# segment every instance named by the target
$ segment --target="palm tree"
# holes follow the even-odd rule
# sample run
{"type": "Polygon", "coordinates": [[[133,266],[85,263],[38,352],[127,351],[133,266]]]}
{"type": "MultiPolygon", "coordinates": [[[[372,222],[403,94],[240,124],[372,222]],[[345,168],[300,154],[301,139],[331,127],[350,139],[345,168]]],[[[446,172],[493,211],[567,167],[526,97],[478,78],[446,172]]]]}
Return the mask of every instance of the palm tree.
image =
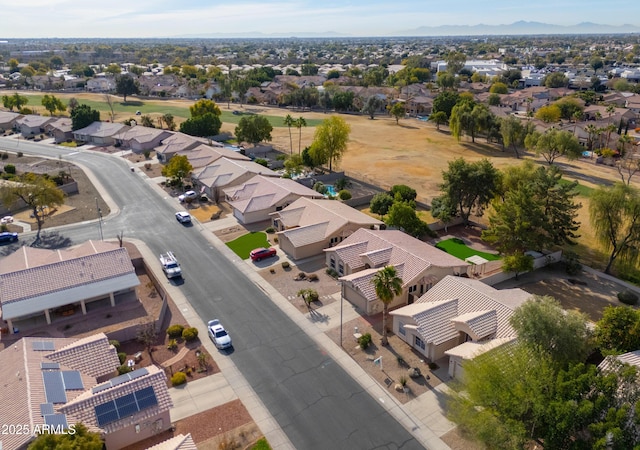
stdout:
{"type": "Polygon", "coordinates": [[[307,126],[306,120],[302,117],[299,117],[299,118],[295,120],[295,125],[299,130],[299,155],[301,152],[301,128],[307,126]]]}
{"type": "Polygon", "coordinates": [[[611,118],[612,116],[615,112],[615,105],[611,104],[607,106],[606,110],[611,123],[611,118]]]}
{"type": "Polygon", "coordinates": [[[585,131],[588,133],[587,147],[589,151],[593,151],[595,140],[598,134],[598,128],[594,125],[590,124],[585,127],[585,131]]]}
{"type": "Polygon", "coordinates": [[[383,305],[382,336],[382,344],[383,346],[388,344],[386,321],[388,313],[388,306],[393,300],[397,296],[402,294],[402,279],[398,276],[394,266],[386,266],[378,271],[372,279],[377,297],[382,301],[383,305]]]}
{"type": "Polygon", "coordinates": [[[290,154],[292,154],[292,141],[291,128],[296,122],[290,114],[286,114],[288,115],[284,118],[284,125],[288,127],[288,129],[290,137],[290,154]]]}

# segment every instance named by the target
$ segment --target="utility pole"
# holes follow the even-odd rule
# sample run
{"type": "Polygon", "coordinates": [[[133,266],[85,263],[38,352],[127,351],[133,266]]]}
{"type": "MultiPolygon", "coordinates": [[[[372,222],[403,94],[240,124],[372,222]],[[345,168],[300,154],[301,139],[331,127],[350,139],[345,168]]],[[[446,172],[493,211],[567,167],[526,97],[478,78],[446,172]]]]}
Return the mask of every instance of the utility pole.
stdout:
{"type": "Polygon", "coordinates": [[[98,205],[98,200],[96,196],[95,201],[96,199],[96,205],[97,211],[99,218],[99,223],[100,239],[103,240],[104,240],[103,236],[102,221],[102,215],[101,210],[98,205]]]}

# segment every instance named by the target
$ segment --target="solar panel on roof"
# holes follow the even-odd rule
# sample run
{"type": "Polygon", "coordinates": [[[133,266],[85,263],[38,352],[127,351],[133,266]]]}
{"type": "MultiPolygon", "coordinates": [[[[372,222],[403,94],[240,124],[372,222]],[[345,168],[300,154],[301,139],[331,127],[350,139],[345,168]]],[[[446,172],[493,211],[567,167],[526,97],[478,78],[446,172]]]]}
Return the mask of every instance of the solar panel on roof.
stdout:
{"type": "Polygon", "coordinates": [[[115,399],[116,406],[118,410],[119,415],[121,418],[129,416],[139,411],[139,409],[134,394],[129,394],[115,399]]]}
{"type": "Polygon", "coordinates": [[[146,408],[157,405],[157,399],[153,387],[150,386],[135,392],[137,402],[140,410],[146,409],[146,408]]]}
{"type": "Polygon", "coordinates": [[[40,409],[41,413],[42,416],[54,414],[54,408],[52,403],[44,403],[40,405],[40,409]]]}
{"type": "Polygon", "coordinates": [[[145,368],[141,368],[125,374],[115,377],[108,381],[102,384],[96,386],[92,388],[92,393],[95,394],[102,391],[110,388],[146,375],[150,372],[145,368]]]}
{"type": "Polygon", "coordinates": [[[157,405],[157,399],[153,387],[148,387],[137,391],[132,394],[127,394],[117,398],[115,401],[111,401],[95,406],[94,409],[99,426],[102,427],[110,423],[132,415],[147,408],[157,405]]]}
{"type": "Polygon", "coordinates": [[[53,362],[41,362],[41,369],[44,370],[48,370],[59,369],[60,367],[59,363],[53,362]]]}
{"type": "Polygon", "coordinates": [[[94,409],[99,427],[102,427],[110,423],[119,419],[115,403],[114,401],[111,401],[95,406],[94,409]]]}
{"type": "Polygon", "coordinates": [[[50,415],[44,415],[45,424],[47,424],[56,427],[56,428],[61,427],[64,429],[68,429],[68,425],[67,420],[65,414],[54,414],[50,415]]]}
{"type": "Polygon", "coordinates": [[[82,381],[81,376],[79,371],[63,371],[61,372],[64,384],[65,390],[83,390],[84,386],[82,381]]]}
{"type": "Polygon", "coordinates": [[[48,403],[66,403],[67,400],[61,373],[58,371],[44,371],[42,373],[44,382],[46,398],[48,403]]]}
{"type": "Polygon", "coordinates": [[[55,350],[54,342],[50,341],[33,341],[32,344],[32,349],[35,351],[51,351],[55,350]]]}

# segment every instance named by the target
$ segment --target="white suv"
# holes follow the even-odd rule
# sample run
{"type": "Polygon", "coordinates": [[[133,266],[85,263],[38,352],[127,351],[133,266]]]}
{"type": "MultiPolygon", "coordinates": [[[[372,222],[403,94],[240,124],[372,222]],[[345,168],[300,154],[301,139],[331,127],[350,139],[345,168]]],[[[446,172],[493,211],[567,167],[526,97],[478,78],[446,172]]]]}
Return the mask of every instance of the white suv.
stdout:
{"type": "Polygon", "coordinates": [[[199,196],[198,195],[195,191],[191,190],[192,191],[188,191],[183,194],[179,195],[178,198],[179,201],[182,202],[186,201],[188,199],[193,200],[197,198],[199,196]]]}

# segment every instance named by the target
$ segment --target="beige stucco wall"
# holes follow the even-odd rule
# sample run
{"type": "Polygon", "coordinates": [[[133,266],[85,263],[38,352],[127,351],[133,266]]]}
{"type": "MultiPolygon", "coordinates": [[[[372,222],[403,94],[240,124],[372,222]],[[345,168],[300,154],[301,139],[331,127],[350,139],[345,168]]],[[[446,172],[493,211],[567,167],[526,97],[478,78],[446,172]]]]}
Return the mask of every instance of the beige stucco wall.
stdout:
{"type": "Polygon", "coordinates": [[[171,427],[171,423],[169,409],[167,411],[146,419],[137,421],[132,421],[132,424],[113,433],[106,435],[104,439],[107,450],[117,450],[148,438],[171,427]],[[136,432],[136,425],[139,425],[139,432],[136,432]],[[157,421],[161,419],[161,424],[157,421]]]}

